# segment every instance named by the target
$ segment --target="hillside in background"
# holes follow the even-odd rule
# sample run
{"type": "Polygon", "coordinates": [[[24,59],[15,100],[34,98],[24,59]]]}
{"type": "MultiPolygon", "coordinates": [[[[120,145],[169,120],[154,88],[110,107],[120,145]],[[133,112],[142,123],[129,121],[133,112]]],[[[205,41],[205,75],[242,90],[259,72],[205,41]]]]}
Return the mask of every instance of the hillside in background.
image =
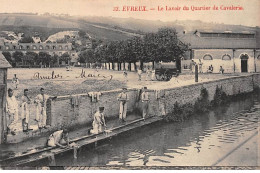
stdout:
{"type": "Polygon", "coordinates": [[[62,31],[75,31],[82,30],[88,33],[91,38],[106,40],[124,40],[131,37],[140,35],[146,32],[154,32],[158,30],[158,28],[165,27],[174,27],[178,32],[187,31],[203,30],[212,31],[229,31],[238,32],[245,31],[256,32],[257,28],[259,34],[259,28],[237,25],[231,25],[211,23],[207,23],[199,21],[181,21],[167,22],[147,20],[143,20],[131,18],[124,18],[102,17],[70,17],[72,16],[61,17],[48,15],[24,14],[0,14],[0,31],[13,31],[17,33],[24,33],[32,36],[36,34],[40,35],[42,41],[45,41],[49,36],[62,31]]]}

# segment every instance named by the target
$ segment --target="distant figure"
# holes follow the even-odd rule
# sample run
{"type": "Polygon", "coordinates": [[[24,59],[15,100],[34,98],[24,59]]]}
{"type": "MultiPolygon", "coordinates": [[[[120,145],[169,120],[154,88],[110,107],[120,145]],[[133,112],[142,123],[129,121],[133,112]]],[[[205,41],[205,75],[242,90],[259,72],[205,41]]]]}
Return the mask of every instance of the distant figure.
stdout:
{"type": "Polygon", "coordinates": [[[138,81],[142,81],[141,80],[142,71],[140,67],[137,72],[138,74],[138,81]]]}
{"type": "Polygon", "coordinates": [[[146,71],[146,81],[151,79],[151,71],[149,67],[148,68],[146,71]]]}
{"type": "Polygon", "coordinates": [[[123,75],[126,83],[128,81],[127,77],[128,75],[126,69],[123,73],[123,75]]]}
{"type": "Polygon", "coordinates": [[[29,126],[30,114],[30,110],[29,105],[31,104],[31,100],[28,96],[29,89],[28,91],[28,89],[24,89],[24,94],[21,99],[21,106],[19,106],[23,109],[21,109],[21,113],[22,121],[23,131],[26,132],[29,130],[29,126]]]}
{"type": "Polygon", "coordinates": [[[195,60],[191,60],[190,67],[192,74],[195,70],[195,66],[197,64],[193,61],[195,60]]]}
{"type": "Polygon", "coordinates": [[[65,128],[64,130],[60,130],[55,132],[50,135],[47,141],[47,146],[52,147],[58,146],[64,148],[67,146],[69,146],[69,138],[68,134],[69,135],[67,130],[65,128]]]}
{"type": "Polygon", "coordinates": [[[143,119],[145,119],[148,115],[149,111],[148,113],[149,107],[149,95],[147,91],[147,87],[145,87],[144,86],[143,91],[141,95],[141,99],[143,112],[142,113],[143,119]]]}
{"type": "Polygon", "coordinates": [[[38,125],[40,129],[43,128],[47,128],[46,125],[46,121],[47,117],[46,112],[46,107],[47,107],[46,105],[47,101],[49,98],[49,96],[45,94],[45,92],[44,88],[41,88],[40,90],[40,94],[36,96],[35,101],[36,105],[37,103],[36,112],[36,120],[38,123],[38,125]]]}
{"type": "Polygon", "coordinates": [[[155,70],[154,68],[151,72],[151,79],[152,81],[156,80],[155,74],[155,70]]]}
{"type": "Polygon", "coordinates": [[[94,119],[92,125],[93,125],[93,129],[89,131],[91,132],[89,133],[96,134],[103,132],[106,126],[104,115],[104,107],[99,107],[99,111],[97,111],[94,115],[94,119]]]}
{"type": "Polygon", "coordinates": [[[222,75],[224,72],[224,70],[222,66],[221,65],[219,71],[222,75]]]}
{"type": "Polygon", "coordinates": [[[125,122],[127,112],[127,108],[128,94],[126,93],[127,89],[128,88],[122,88],[123,90],[118,96],[117,100],[118,100],[120,105],[119,116],[119,120],[123,122],[125,122]]]}
{"type": "Polygon", "coordinates": [[[15,134],[16,129],[15,125],[18,120],[18,104],[16,99],[14,95],[13,96],[13,91],[10,87],[8,90],[8,95],[6,101],[6,111],[7,115],[6,113],[7,129],[7,133],[10,134],[15,135],[16,133],[15,134]]]}
{"type": "Polygon", "coordinates": [[[15,73],[14,76],[12,80],[12,82],[14,85],[17,90],[19,84],[19,80],[17,76],[16,75],[15,73]]]}
{"type": "Polygon", "coordinates": [[[210,65],[207,72],[209,73],[213,73],[213,67],[214,66],[210,65]]]}
{"type": "Polygon", "coordinates": [[[66,66],[66,71],[72,71],[72,69],[70,65],[66,66]]]}
{"type": "Polygon", "coordinates": [[[202,68],[203,62],[202,64],[201,59],[199,59],[199,65],[198,63],[199,67],[199,73],[203,73],[202,68]]]}

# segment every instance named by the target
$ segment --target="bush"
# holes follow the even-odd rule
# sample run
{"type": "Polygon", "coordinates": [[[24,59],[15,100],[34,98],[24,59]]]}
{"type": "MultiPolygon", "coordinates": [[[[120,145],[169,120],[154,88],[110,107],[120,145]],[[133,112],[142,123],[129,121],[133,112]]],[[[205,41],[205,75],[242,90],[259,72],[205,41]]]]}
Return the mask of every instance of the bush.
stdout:
{"type": "Polygon", "coordinates": [[[172,121],[177,122],[184,121],[184,120],[189,118],[194,112],[194,108],[192,104],[189,103],[184,105],[180,106],[177,101],[176,101],[174,105],[174,109],[172,113],[168,114],[165,118],[165,119],[167,122],[172,121]]]}
{"type": "Polygon", "coordinates": [[[228,102],[228,98],[227,94],[223,91],[222,87],[219,88],[217,85],[215,93],[214,98],[211,103],[212,106],[219,106],[227,103],[228,102]]]}
{"type": "Polygon", "coordinates": [[[200,96],[196,101],[194,105],[194,111],[197,113],[201,113],[208,112],[210,107],[210,103],[208,97],[208,92],[206,88],[201,88],[201,91],[200,96]]]}

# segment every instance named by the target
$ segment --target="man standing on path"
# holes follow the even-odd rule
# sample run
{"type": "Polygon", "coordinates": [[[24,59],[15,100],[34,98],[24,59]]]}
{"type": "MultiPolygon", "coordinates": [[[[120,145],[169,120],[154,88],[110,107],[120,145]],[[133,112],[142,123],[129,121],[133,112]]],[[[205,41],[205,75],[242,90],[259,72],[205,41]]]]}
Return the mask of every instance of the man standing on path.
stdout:
{"type": "Polygon", "coordinates": [[[100,133],[104,131],[106,126],[104,115],[104,107],[99,107],[99,111],[97,111],[94,115],[94,119],[92,125],[93,125],[93,129],[91,131],[90,129],[90,133],[95,134],[96,134],[100,133]]]}
{"type": "Polygon", "coordinates": [[[148,116],[149,112],[149,95],[147,91],[147,87],[145,87],[144,86],[143,91],[141,95],[142,106],[143,112],[142,111],[143,119],[144,119],[148,116]]]}
{"type": "Polygon", "coordinates": [[[199,73],[203,73],[202,68],[203,62],[202,64],[201,59],[199,59],[199,73]]]}
{"type": "Polygon", "coordinates": [[[127,89],[128,88],[122,88],[123,90],[118,96],[117,100],[118,100],[120,105],[119,116],[119,120],[125,122],[127,110],[127,108],[128,94],[126,93],[127,89]]]}
{"type": "Polygon", "coordinates": [[[46,121],[47,117],[46,112],[46,105],[47,101],[49,98],[49,96],[45,94],[44,88],[41,88],[40,90],[40,94],[36,96],[35,100],[36,106],[37,104],[36,111],[36,120],[38,123],[38,125],[40,129],[43,128],[47,128],[46,125],[46,121]]]}
{"type": "Polygon", "coordinates": [[[128,81],[127,76],[128,78],[128,74],[126,70],[123,72],[124,79],[126,83],[128,81]]]}
{"type": "Polygon", "coordinates": [[[24,89],[24,94],[21,99],[21,109],[22,107],[21,112],[22,121],[23,131],[25,132],[29,130],[29,126],[30,114],[30,107],[29,107],[31,103],[31,99],[28,96],[29,89],[28,91],[28,89],[24,89]]]}
{"type": "Polygon", "coordinates": [[[138,78],[139,76],[138,81],[142,81],[141,80],[142,71],[141,68],[139,68],[137,74],[138,72],[138,78]]]}
{"type": "Polygon", "coordinates": [[[12,82],[15,86],[16,90],[17,89],[19,84],[19,80],[16,75],[15,73],[14,76],[12,80],[12,82]]]}
{"type": "Polygon", "coordinates": [[[146,81],[152,80],[151,79],[151,71],[149,66],[146,71],[146,81]]]}
{"type": "Polygon", "coordinates": [[[14,95],[13,96],[13,91],[10,87],[8,90],[8,95],[6,101],[6,110],[7,116],[6,114],[7,128],[7,133],[12,133],[10,134],[15,135],[16,128],[15,125],[18,120],[18,104],[16,99],[14,95]]]}

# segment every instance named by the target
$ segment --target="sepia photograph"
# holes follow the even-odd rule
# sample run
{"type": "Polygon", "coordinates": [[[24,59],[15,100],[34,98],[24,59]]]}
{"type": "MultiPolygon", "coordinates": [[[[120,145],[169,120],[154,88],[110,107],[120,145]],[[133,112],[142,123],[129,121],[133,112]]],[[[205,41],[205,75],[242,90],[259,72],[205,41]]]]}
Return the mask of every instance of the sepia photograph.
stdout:
{"type": "Polygon", "coordinates": [[[242,170],[259,170],[260,166],[260,17],[260,0],[0,0],[0,170],[242,170]]]}

